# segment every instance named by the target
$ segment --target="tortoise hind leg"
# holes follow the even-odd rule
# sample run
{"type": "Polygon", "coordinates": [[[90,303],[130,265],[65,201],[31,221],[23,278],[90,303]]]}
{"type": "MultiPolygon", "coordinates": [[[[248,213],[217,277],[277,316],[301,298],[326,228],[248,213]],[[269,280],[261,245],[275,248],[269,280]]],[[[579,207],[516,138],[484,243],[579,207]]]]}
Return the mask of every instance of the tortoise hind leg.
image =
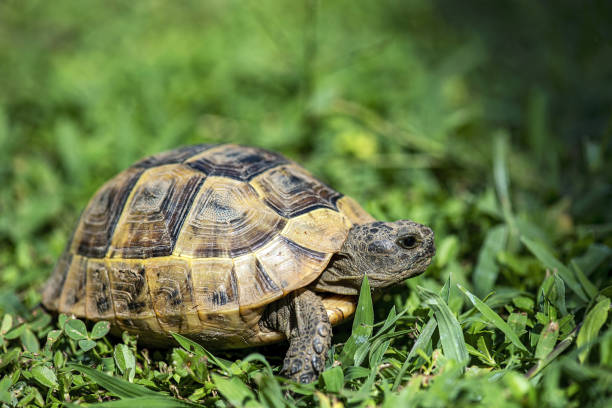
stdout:
{"type": "Polygon", "coordinates": [[[297,382],[308,383],[315,381],[323,370],[325,365],[325,359],[331,343],[332,330],[326,310],[320,297],[310,290],[304,289],[294,292],[283,299],[270,306],[267,313],[262,322],[267,327],[284,333],[289,340],[290,345],[286,355],[281,373],[297,382]]]}

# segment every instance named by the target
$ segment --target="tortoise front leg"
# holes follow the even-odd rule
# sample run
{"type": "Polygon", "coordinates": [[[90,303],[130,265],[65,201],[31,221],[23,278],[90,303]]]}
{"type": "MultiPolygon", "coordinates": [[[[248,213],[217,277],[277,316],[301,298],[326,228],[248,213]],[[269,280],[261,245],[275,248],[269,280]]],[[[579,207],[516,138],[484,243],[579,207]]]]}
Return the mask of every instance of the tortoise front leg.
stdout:
{"type": "Polygon", "coordinates": [[[282,374],[300,383],[309,383],[318,379],[319,374],[323,371],[325,364],[325,359],[331,343],[332,330],[327,313],[320,297],[310,290],[302,289],[293,293],[270,307],[267,314],[262,322],[268,327],[285,333],[290,343],[283,365],[282,374]]]}

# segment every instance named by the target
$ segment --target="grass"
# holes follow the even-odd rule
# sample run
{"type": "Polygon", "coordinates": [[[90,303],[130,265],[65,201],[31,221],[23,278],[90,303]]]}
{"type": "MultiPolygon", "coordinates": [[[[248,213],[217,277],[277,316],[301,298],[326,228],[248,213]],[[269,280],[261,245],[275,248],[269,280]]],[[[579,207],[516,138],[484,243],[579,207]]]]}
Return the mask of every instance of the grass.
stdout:
{"type": "Polygon", "coordinates": [[[461,6],[451,1],[371,2],[233,2],[42,2],[0,2],[0,382],[0,403],[4,406],[216,406],[428,407],[451,406],[611,406],[612,398],[612,331],[610,314],[612,251],[611,81],[610,6],[605,2],[582,4],[561,0],[553,9],[537,2],[512,2],[490,6],[475,0],[461,6]],[[104,323],[93,324],[64,316],[51,317],[39,308],[40,289],[65,245],[80,212],[93,192],[107,179],[140,157],[184,144],[227,141],[257,145],[284,153],[342,192],[355,198],[382,221],[409,218],[434,228],[438,252],[428,272],[373,300],[365,289],[355,321],[336,328],[328,366],[317,383],[302,387],[277,376],[284,352],[277,346],[232,352],[206,350],[179,337],[182,346],[165,350],[144,349],[133,336],[112,337],[104,323]]]}

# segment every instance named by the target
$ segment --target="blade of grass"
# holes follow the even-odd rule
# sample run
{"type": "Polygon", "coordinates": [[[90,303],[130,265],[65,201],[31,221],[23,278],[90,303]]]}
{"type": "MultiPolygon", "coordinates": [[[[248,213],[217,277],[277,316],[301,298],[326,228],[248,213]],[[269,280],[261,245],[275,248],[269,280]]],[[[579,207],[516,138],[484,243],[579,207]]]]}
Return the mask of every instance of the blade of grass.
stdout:
{"type": "Polygon", "coordinates": [[[138,384],[134,384],[122,379],[110,376],[94,369],[89,367],[77,364],[70,364],[66,367],[80,372],[93,380],[95,383],[104,388],[113,394],[121,398],[148,397],[160,397],[161,392],[156,392],[138,384]]]}
{"type": "Polygon", "coordinates": [[[590,281],[584,273],[578,263],[573,259],[570,264],[571,264],[573,270],[578,280],[582,286],[587,295],[592,299],[596,297],[598,293],[597,287],[592,283],[590,281]]]}
{"type": "Polygon", "coordinates": [[[512,235],[516,237],[517,228],[515,222],[510,199],[509,179],[507,163],[508,149],[508,133],[501,131],[495,135],[494,146],[493,169],[493,174],[495,182],[495,186],[502,209],[505,221],[508,226],[512,235]]]}
{"type": "Polygon", "coordinates": [[[608,311],[610,307],[610,298],[605,297],[600,301],[589,311],[584,320],[583,326],[578,335],[577,340],[577,348],[585,347],[580,353],[578,358],[582,364],[587,358],[591,347],[591,343],[597,336],[603,325],[606,321],[608,316],[608,311]]]}
{"type": "MultiPolygon", "coordinates": [[[[138,407],[157,408],[180,408],[203,407],[203,405],[184,402],[176,399],[165,397],[150,397],[141,397],[129,398],[93,404],[88,404],[87,407],[97,407],[120,408],[134,408],[138,407]]],[[[83,405],[71,403],[64,403],[64,406],[74,408],[78,408],[83,407],[83,405]]]]}
{"type": "Polygon", "coordinates": [[[492,291],[499,272],[499,268],[496,261],[497,254],[505,248],[508,232],[508,228],[504,225],[498,225],[490,230],[487,234],[484,242],[479,253],[477,264],[472,279],[476,294],[481,297],[485,296],[492,291]]]}
{"type": "Polygon", "coordinates": [[[581,286],[574,276],[571,270],[561,263],[551,252],[545,245],[539,242],[535,241],[523,236],[521,240],[529,250],[547,267],[557,271],[566,284],[584,301],[588,301],[588,298],[583,291],[581,286]]]}
{"type": "Polygon", "coordinates": [[[465,342],[462,329],[457,320],[448,306],[439,295],[425,288],[418,286],[417,289],[419,294],[424,300],[424,302],[432,308],[437,321],[443,351],[446,357],[456,360],[459,365],[466,365],[469,360],[469,356],[465,342]]]}
{"type": "Polygon", "coordinates": [[[545,326],[542,330],[536,347],[535,356],[538,359],[542,359],[551,353],[554,348],[557,341],[558,336],[559,332],[559,324],[556,322],[552,322],[545,326]]]}
{"type": "Polygon", "coordinates": [[[238,407],[257,408],[262,406],[256,399],[254,393],[237,377],[233,377],[229,379],[213,374],[212,377],[214,383],[217,387],[219,391],[228,402],[234,406],[238,407]]]}
{"type": "Polygon", "coordinates": [[[362,283],[357,307],[353,323],[351,335],[345,344],[340,355],[339,359],[344,367],[352,365],[360,365],[355,360],[355,355],[360,346],[367,342],[372,333],[374,316],[373,313],[373,307],[369,283],[366,275],[362,283]]]}
{"type": "Polygon", "coordinates": [[[472,303],[482,314],[485,318],[503,332],[511,342],[521,350],[528,351],[526,347],[522,343],[515,332],[511,328],[499,315],[477,297],[457,283],[457,286],[468,298],[472,303]]]}
{"type": "Polygon", "coordinates": [[[392,388],[394,391],[397,390],[403,376],[406,372],[409,364],[412,358],[416,353],[418,349],[424,350],[427,344],[431,339],[436,327],[437,327],[437,323],[433,316],[432,316],[424,327],[405,360],[395,380],[392,388]]]}

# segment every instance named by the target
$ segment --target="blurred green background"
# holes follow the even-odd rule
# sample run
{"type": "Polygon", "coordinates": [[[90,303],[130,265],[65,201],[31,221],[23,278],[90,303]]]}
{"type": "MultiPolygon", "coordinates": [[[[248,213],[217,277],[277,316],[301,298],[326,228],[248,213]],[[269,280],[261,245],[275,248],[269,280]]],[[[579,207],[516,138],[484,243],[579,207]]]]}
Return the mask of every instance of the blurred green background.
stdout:
{"type": "MultiPolygon", "coordinates": [[[[575,257],[596,289],[609,285],[612,220],[612,1],[461,1],[442,0],[318,1],[81,1],[5,0],[0,2],[0,311],[23,313],[38,303],[40,286],[49,274],[87,200],[104,181],[143,156],[186,144],[235,142],[277,150],[300,163],[336,189],[355,198],[379,220],[409,218],[430,225],[436,232],[438,253],[429,273],[407,284],[439,289],[449,276],[483,298],[494,288],[499,294],[511,289],[534,299],[547,270],[525,247],[521,237],[543,244],[565,264],[575,257]]],[[[385,317],[390,304],[418,306],[416,294],[403,288],[385,297],[378,318],[385,317]]],[[[458,313],[465,301],[453,285],[449,305],[458,313]]],[[[574,303],[576,314],[586,310],[574,303]]]]}

